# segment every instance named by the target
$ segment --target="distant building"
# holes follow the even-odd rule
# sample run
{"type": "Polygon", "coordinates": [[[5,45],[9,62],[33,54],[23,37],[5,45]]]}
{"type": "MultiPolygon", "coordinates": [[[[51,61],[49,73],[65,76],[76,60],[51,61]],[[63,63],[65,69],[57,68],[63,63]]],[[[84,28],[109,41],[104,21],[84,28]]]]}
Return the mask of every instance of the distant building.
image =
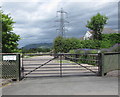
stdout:
{"type": "Polygon", "coordinates": [[[94,32],[91,31],[87,31],[83,38],[85,40],[87,40],[92,39],[93,35],[92,33],[94,32]]]}
{"type": "Polygon", "coordinates": [[[119,32],[110,28],[104,28],[102,32],[100,33],[105,34],[109,34],[113,33],[117,33],[119,32]]]}
{"type": "MultiPolygon", "coordinates": [[[[116,31],[110,28],[104,28],[104,30],[100,33],[104,34],[117,33],[119,32],[117,31],[116,31]]],[[[84,40],[88,40],[93,38],[93,31],[87,31],[85,35],[83,37],[84,40]]]]}

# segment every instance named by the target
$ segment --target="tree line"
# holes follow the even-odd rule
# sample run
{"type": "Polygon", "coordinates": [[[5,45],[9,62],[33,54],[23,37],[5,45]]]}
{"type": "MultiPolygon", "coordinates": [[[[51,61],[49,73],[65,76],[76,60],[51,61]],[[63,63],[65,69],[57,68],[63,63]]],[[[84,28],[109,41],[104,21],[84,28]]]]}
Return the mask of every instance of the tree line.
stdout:
{"type": "Polygon", "coordinates": [[[59,36],[54,40],[54,45],[53,49],[54,47],[54,52],[57,53],[64,53],[62,52],[66,53],[70,51],[70,50],[81,49],[87,49],[85,48],[90,49],[98,49],[109,48],[118,43],[120,43],[120,33],[113,33],[111,34],[101,34],[101,36],[102,40],[92,40],[94,39],[88,40],[81,40],[77,38],[66,38],[59,36]]]}
{"type": "Polygon", "coordinates": [[[44,53],[52,51],[51,50],[51,48],[31,48],[29,49],[21,49],[22,51],[20,52],[25,53],[39,53],[44,52],[44,53]]]}

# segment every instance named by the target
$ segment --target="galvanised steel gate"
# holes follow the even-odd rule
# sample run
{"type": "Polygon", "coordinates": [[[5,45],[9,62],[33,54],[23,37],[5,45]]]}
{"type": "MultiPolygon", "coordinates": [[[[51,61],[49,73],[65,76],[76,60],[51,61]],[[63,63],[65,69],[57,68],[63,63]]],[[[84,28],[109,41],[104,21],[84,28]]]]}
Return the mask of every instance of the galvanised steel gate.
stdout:
{"type": "Polygon", "coordinates": [[[23,63],[23,76],[26,77],[53,77],[60,76],[58,77],[69,76],[91,76],[100,75],[100,69],[99,63],[100,65],[99,58],[99,54],[24,54],[23,60],[22,65],[23,63]]]}
{"type": "Polygon", "coordinates": [[[65,76],[85,76],[98,75],[103,76],[107,74],[109,72],[113,70],[117,70],[120,69],[119,62],[120,53],[106,53],[90,54],[86,53],[82,54],[23,54],[24,57],[21,58],[22,55],[14,53],[1,53],[0,56],[1,61],[0,62],[0,77],[3,79],[13,79],[20,80],[25,77],[43,77],[47,76],[51,77],[58,76],[62,77],[65,76]]]}

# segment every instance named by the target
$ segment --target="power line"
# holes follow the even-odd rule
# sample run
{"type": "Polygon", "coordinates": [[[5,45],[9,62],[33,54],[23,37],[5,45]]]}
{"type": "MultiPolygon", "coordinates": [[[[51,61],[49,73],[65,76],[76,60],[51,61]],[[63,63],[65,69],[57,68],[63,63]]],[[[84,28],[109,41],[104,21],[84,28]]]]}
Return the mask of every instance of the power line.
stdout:
{"type": "Polygon", "coordinates": [[[65,37],[65,33],[66,29],[65,27],[65,23],[70,23],[64,18],[68,18],[67,14],[68,13],[64,11],[62,7],[61,10],[57,11],[57,16],[55,17],[59,17],[59,19],[55,21],[57,22],[61,23],[60,24],[58,29],[56,30],[59,31],[59,35],[63,37],[65,37]]]}

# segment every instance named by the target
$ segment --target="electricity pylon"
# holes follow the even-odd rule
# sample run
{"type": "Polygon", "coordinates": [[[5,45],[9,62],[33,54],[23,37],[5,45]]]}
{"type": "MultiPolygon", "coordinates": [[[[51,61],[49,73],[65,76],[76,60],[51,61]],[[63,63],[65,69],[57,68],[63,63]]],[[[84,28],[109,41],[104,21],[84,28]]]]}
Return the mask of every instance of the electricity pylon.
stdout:
{"type": "Polygon", "coordinates": [[[56,30],[59,31],[59,35],[63,37],[65,37],[65,32],[67,29],[65,27],[65,23],[70,23],[66,20],[67,16],[67,12],[64,11],[62,7],[60,11],[57,11],[57,16],[59,19],[55,21],[57,22],[61,23],[60,24],[58,29],[56,30]]]}

